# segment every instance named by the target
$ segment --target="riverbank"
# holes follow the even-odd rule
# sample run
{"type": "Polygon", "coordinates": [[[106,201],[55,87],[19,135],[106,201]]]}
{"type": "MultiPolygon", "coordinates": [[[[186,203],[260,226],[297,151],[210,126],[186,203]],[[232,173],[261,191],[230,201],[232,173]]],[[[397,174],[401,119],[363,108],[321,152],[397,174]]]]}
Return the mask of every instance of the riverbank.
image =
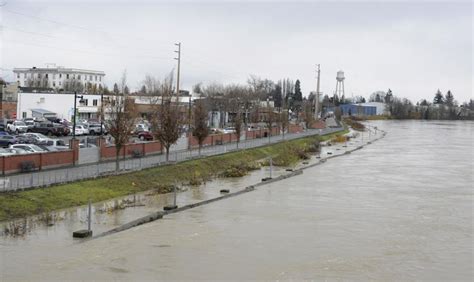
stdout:
{"type": "Polygon", "coordinates": [[[299,161],[315,142],[328,140],[337,135],[344,134],[349,131],[345,130],[339,132],[322,136],[315,136],[307,137],[256,148],[243,150],[210,157],[177,163],[125,174],[48,187],[47,188],[18,192],[0,194],[0,221],[18,218],[86,204],[90,198],[92,202],[98,202],[149,190],[158,193],[169,193],[177,183],[183,185],[195,185],[220,176],[223,172],[237,168],[244,171],[252,169],[258,165],[267,165],[261,160],[271,156],[274,165],[289,166],[299,161]]]}

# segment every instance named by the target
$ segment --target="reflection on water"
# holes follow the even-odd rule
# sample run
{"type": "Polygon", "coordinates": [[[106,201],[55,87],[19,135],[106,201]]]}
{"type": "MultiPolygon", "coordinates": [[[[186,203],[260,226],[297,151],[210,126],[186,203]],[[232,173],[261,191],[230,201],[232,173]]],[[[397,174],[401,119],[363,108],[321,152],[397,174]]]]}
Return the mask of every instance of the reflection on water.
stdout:
{"type": "MultiPolygon", "coordinates": [[[[256,191],[172,215],[161,220],[82,244],[71,244],[70,232],[61,233],[61,225],[72,224],[71,230],[81,225],[65,219],[48,228],[38,228],[23,239],[1,240],[0,279],[125,279],[129,280],[146,279],[162,280],[181,279],[241,279],[392,280],[471,280],[473,273],[473,209],[472,195],[473,171],[472,122],[453,122],[386,121],[371,123],[390,132],[386,137],[361,150],[304,171],[302,175],[260,187],[256,191]],[[44,236],[49,231],[53,236],[44,236]]],[[[266,168],[241,179],[218,180],[207,183],[205,188],[192,188],[180,194],[178,202],[182,204],[217,196],[223,185],[235,191],[255,182],[268,175],[266,168]]],[[[153,211],[171,199],[171,195],[157,195],[152,197],[140,197],[140,201],[156,201],[154,205],[119,210],[111,216],[121,219],[138,217],[138,212],[153,211]]],[[[346,148],[326,147],[322,155],[342,153],[346,148]]],[[[94,228],[100,229],[99,222],[111,214],[96,213],[94,228]]],[[[68,216],[85,219],[84,209],[74,209],[76,214],[68,216]]],[[[349,147],[359,146],[362,142],[350,142],[349,147]]]]}

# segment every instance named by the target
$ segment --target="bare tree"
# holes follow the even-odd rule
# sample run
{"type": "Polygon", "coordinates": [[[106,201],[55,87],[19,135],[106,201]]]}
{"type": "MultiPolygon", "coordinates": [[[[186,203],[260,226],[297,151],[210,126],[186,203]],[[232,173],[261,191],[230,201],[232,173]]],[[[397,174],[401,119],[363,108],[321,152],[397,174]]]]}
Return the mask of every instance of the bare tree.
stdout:
{"type": "Polygon", "coordinates": [[[205,105],[203,100],[201,99],[196,100],[196,101],[193,113],[194,119],[193,135],[197,138],[199,146],[199,155],[201,155],[201,150],[203,142],[209,134],[209,131],[207,125],[208,117],[208,113],[205,105]]]}
{"type": "Polygon", "coordinates": [[[283,136],[283,140],[285,137],[285,132],[288,128],[289,124],[288,119],[288,115],[287,110],[284,109],[284,110],[279,113],[279,118],[278,122],[281,129],[282,134],[283,136]]]}
{"type": "Polygon", "coordinates": [[[135,118],[136,116],[134,106],[134,101],[128,98],[124,93],[126,87],[126,74],[124,71],[119,85],[111,98],[106,105],[106,111],[108,118],[105,122],[110,134],[113,138],[116,152],[116,171],[119,172],[119,158],[120,152],[124,145],[128,143],[130,136],[135,124],[135,118]]]}
{"type": "Polygon", "coordinates": [[[269,131],[268,134],[269,142],[272,135],[272,131],[273,125],[275,121],[274,113],[273,112],[273,108],[268,105],[268,101],[267,104],[266,110],[267,112],[266,121],[265,121],[269,131]]]}
{"type": "Polygon", "coordinates": [[[243,123],[241,110],[240,109],[240,105],[238,105],[237,113],[235,117],[234,122],[235,132],[237,140],[237,148],[239,148],[239,146],[242,130],[242,123],[243,123]]]}
{"type": "Polygon", "coordinates": [[[171,145],[175,144],[179,138],[180,134],[180,128],[182,121],[179,111],[179,102],[177,99],[173,106],[172,100],[173,96],[173,77],[171,73],[160,86],[160,103],[158,99],[155,99],[153,105],[154,109],[154,113],[151,120],[152,130],[154,137],[159,140],[166,150],[166,161],[169,161],[169,152],[171,145]]]}
{"type": "Polygon", "coordinates": [[[312,104],[309,100],[305,100],[303,103],[303,117],[305,124],[305,125],[308,130],[311,126],[314,120],[314,118],[312,108],[312,104]]]}

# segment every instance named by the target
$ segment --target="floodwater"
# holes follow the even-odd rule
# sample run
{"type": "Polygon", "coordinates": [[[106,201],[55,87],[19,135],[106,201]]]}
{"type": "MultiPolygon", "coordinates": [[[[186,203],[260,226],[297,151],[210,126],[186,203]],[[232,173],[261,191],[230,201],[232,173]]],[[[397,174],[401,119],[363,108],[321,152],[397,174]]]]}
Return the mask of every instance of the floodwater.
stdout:
{"type": "MultiPolygon", "coordinates": [[[[72,240],[60,221],[51,227],[40,227],[20,238],[3,238],[0,242],[0,280],[122,279],[127,280],[160,279],[232,279],[237,280],[248,279],[407,280],[472,280],[473,272],[473,122],[380,121],[370,123],[389,132],[385,137],[351,154],[329,160],[325,164],[306,169],[302,175],[260,187],[255,191],[214,203],[167,216],[163,219],[119,233],[81,243],[72,240]]],[[[219,188],[226,187],[237,190],[256,182],[269,171],[262,170],[240,179],[212,181],[207,187],[194,188],[179,194],[178,203],[187,203],[217,196],[219,188]]],[[[169,200],[169,195],[165,195],[153,205],[126,209],[118,212],[125,215],[107,215],[124,222],[136,210],[146,210],[169,200]]],[[[335,154],[343,152],[345,147],[326,147],[335,154]]],[[[105,217],[107,228],[114,225],[106,215],[100,214],[95,217],[105,217]]],[[[359,146],[362,141],[349,146],[359,146]]],[[[78,214],[85,214],[81,208],[78,214]]]]}

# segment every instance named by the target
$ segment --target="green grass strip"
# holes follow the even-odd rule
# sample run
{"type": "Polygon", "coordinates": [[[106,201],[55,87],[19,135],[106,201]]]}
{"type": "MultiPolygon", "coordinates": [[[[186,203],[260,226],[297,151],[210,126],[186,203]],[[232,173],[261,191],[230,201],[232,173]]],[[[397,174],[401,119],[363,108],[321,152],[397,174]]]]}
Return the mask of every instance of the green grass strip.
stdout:
{"type": "Polygon", "coordinates": [[[336,135],[345,134],[347,130],[319,137],[315,136],[302,138],[261,147],[243,150],[174,164],[147,169],[141,171],[89,180],[17,192],[0,193],[0,221],[8,220],[55,210],[84,205],[90,199],[94,202],[102,201],[139,192],[155,189],[160,193],[170,192],[170,186],[176,182],[186,184],[195,182],[196,179],[205,181],[215,177],[225,170],[243,163],[249,163],[256,162],[271,155],[277,165],[290,165],[300,161],[297,151],[306,149],[318,139],[322,141],[327,140],[336,135]]]}

